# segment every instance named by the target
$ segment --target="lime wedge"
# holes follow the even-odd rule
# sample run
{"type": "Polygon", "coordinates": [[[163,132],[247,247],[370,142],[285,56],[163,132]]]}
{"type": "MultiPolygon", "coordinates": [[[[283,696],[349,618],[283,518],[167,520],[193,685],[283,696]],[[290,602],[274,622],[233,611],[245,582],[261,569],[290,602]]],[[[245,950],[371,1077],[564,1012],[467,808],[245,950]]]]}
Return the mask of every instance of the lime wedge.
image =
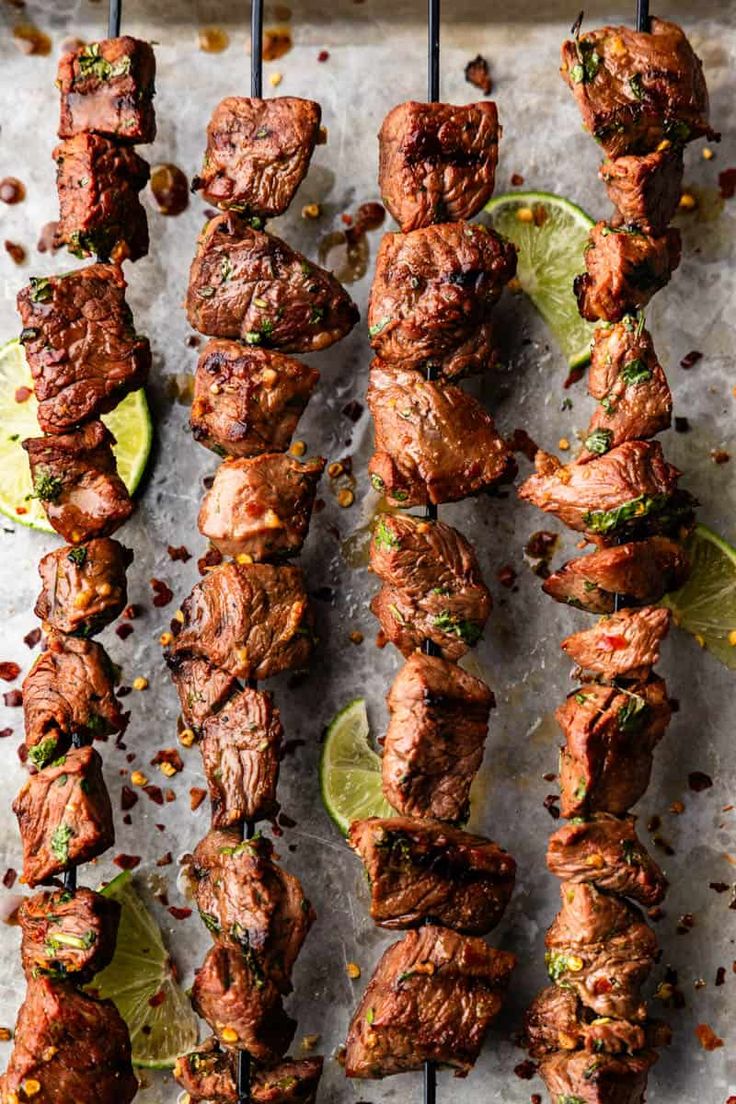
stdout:
{"type": "Polygon", "coordinates": [[[575,276],[584,271],[584,250],[593,220],[579,207],[565,198],[546,192],[516,192],[491,199],[485,209],[495,230],[514,243],[518,251],[517,277],[522,288],[544,319],[571,368],[581,367],[588,362],[594,326],[580,318],[572,286],[575,276]]]}
{"type": "Polygon", "coordinates": [[[161,931],[134,888],[131,871],[124,871],[100,891],[118,901],[123,908],[114,959],[90,984],[89,989],[101,997],[112,999],[128,1027],[131,1039],[133,1064],[154,1069],[172,1069],[177,1057],[192,1048],[198,1041],[197,1019],[186,996],[176,980],[169,955],[163,942],[161,931]]]}
{"type": "Polygon", "coordinates": [[[705,648],[730,669],[736,669],[736,549],[704,525],[698,524],[689,542],[688,551],[691,562],[691,575],[683,587],[667,595],[662,603],[672,610],[675,623],[681,628],[693,635],[700,646],[705,648]]]}
{"type": "Polygon", "coordinates": [[[373,816],[385,817],[394,816],[395,812],[383,796],[381,785],[381,760],[369,743],[369,728],[364,698],[353,700],[334,717],[328,728],[320,762],[320,780],[323,803],[328,813],[343,834],[347,834],[352,821],[373,816]]]}
{"type": "MultiPolygon", "coordinates": [[[[40,502],[32,496],[33,491],[27,457],[20,444],[27,437],[37,436],[41,433],[36,419],[37,401],[31,391],[32,382],[23,347],[18,340],[13,340],[0,347],[0,511],[18,523],[47,532],[52,532],[40,502]]],[[[142,389],[125,397],[114,411],[101,418],[118,440],[114,450],[119,473],[132,494],[140,482],[148,460],[152,438],[152,424],[145,393],[142,389]]]]}

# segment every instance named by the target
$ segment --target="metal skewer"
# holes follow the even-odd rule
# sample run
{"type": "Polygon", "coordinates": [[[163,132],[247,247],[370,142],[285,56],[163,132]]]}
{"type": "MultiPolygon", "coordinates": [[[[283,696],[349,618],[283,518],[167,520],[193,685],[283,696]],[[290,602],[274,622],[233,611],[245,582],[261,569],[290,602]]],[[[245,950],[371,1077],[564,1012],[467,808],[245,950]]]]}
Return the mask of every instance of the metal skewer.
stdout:
{"type": "Polygon", "coordinates": [[[649,6],[649,0],[637,0],[636,7],[636,31],[648,33],[650,29],[649,6]]]}
{"type": "Polygon", "coordinates": [[[120,36],[122,12],[122,0],[109,0],[108,29],[108,38],[115,38],[120,36]]]}

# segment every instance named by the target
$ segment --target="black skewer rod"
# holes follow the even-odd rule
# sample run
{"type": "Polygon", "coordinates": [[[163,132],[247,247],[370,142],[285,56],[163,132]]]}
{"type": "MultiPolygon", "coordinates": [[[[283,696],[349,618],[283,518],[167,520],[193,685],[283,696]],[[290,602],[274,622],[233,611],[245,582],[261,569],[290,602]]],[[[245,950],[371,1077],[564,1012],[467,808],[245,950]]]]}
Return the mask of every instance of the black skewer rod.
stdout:
{"type": "Polygon", "coordinates": [[[649,5],[649,0],[637,0],[636,9],[636,25],[637,31],[649,33],[650,28],[649,5]]]}
{"type": "Polygon", "coordinates": [[[110,0],[109,4],[108,27],[108,38],[115,38],[120,36],[122,13],[122,0],[110,0]]]}
{"type": "Polygon", "coordinates": [[[251,96],[255,98],[262,98],[262,52],[263,30],[263,0],[252,0],[251,7],[251,96]]]}
{"type": "MultiPolygon", "coordinates": [[[[75,866],[69,868],[64,872],[63,881],[64,889],[71,893],[75,893],[77,888],[77,871],[75,866]]],[[[74,733],[72,737],[72,747],[77,748],[82,747],[82,741],[78,734],[74,733]]]]}

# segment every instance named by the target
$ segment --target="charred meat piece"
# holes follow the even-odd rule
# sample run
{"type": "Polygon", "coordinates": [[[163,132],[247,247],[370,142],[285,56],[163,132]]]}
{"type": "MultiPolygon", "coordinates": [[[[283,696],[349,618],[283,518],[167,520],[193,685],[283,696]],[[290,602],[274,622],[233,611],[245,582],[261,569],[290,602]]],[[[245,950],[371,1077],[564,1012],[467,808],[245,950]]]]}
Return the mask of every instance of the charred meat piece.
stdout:
{"type": "Polygon", "coordinates": [[[49,523],[67,542],[75,545],[113,533],[129,518],[133,510],[133,504],[126,487],[118,474],[112,449],[115,439],[101,422],[92,421],[75,431],[62,435],[27,439],[21,443],[28,455],[35,494],[41,501],[49,523]]]}
{"type": "Polygon", "coordinates": [[[581,458],[588,459],[628,440],[649,438],[670,427],[672,398],[668,382],[654,350],[650,334],[627,315],[623,321],[610,327],[600,327],[595,330],[592,348],[591,365],[588,376],[588,392],[598,403],[588,430],[581,458]]]}
{"type": "Polygon", "coordinates": [[[123,728],[125,720],[115,693],[115,670],[104,649],[96,642],[78,639],[51,631],[47,636],[47,648],[38,657],[22,683],[25,737],[29,760],[36,768],[43,768],[67,750],[75,733],[84,741],[116,733],[123,728]]]}
{"type": "Polygon", "coordinates": [[[480,211],[493,193],[500,131],[495,103],[487,101],[459,106],[448,104],[409,101],[395,106],[384,119],[379,135],[379,187],[384,204],[405,233],[437,223],[469,220],[480,211]]]}
{"type": "Polygon", "coordinates": [[[604,162],[598,172],[606,186],[609,198],[616,209],[623,224],[637,226],[650,235],[659,236],[664,234],[679,205],[684,167],[682,149],[675,145],[640,156],[632,155],[613,158],[604,162]]]}
{"type": "Polygon", "coordinates": [[[640,32],[626,26],[607,26],[564,42],[562,49],[562,76],[573,92],[585,127],[601,144],[609,158],[631,153],[645,154],[655,150],[664,139],[680,145],[704,135],[716,137],[708,124],[708,95],[701,64],[681,28],[673,23],[652,17],[649,32],[640,32]]]}
{"type": "Polygon", "coordinates": [[[127,601],[126,569],[133,561],[133,552],[112,539],[104,537],[76,546],[56,549],[42,558],[38,566],[43,586],[34,608],[35,615],[61,633],[90,637],[112,622],[123,610],[127,601]]]}
{"type": "Polygon", "coordinates": [[[668,1045],[670,1031],[661,1021],[648,1021],[643,1024],[636,1024],[626,1020],[607,1017],[595,1017],[591,1010],[585,1008],[574,991],[553,985],[543,989],[535,998],[525,1015],[525,1035],[529,1051],[534,1058],[540,1058],[561,1050],[569,1052],[581,1049],[591,1054],[633,1055],[648,1047],[668,1045]]]}
{"type": "Polygon", "coordinates": [[[648,787],[654,749],[666,730],[672,713],[664,681],[652,676],[648,681],[624,689],[592,683],[586,684],[570,695],[555,715],[566,739],[560,758],[561,813],[565,818],[585,816],[600,810],[621,816],[638,801],[648,787]]]}
{"type": "Polygon", "coordinates": [[[546,963],[551,980],[564,988],[574,990],[582,1002],[599,1016],[611,1016],[640,1021],[646,1019],[646,1006],[642,999],[640,990],[651,970],[657,951],[657,939],[636,908],[614,897],[602,894],[590,884],[569,882],[561,886],[562,909],[546,934],[546,963]]]}
{"type": "Polygon", "coordinates": [[[284,1012],[281,994],[271,978],[263,976],[241,949],[217,942],[206,955],[203,965],[195,974],[191,999],[195,1011],[205,1019],[219,1041],[237,1050],[246,1049],[257,1062],[275,1062],[284,1055],[292,1040],[297,1023],[284,1012]]]}
{"type": "Polygon", "coordinates": [[[607,813],[597,813],[584,823],[565,824],[550,837],[547,853],[547,866],[554,875],[564,881],[592,883],[599,889],[636,900],[645,907],[655,906],[663,900],[667,887],[667,881],[658,865],[651,857],[637,837],[634,817],[617,818],[607,813]]]}
{"type": "Polygon", "coordinates": [[[94,133],[133,144],[151,143],[157,134],[153,104],[156,66],[154,52],[149,43],[126,36],[85,44],[62,56],[58,65],[57,82],[61,97],[60,138],[70,138],[83,133],[94,133]]]}
{"type": "Polygon", "coordinates": [[[483,225],[460,222],[426,227],[407,234],[389,233],[383,237],[376,261],[376,270],[371,292],[368,319],[372,346],[383,361],[407,368],[431,365],[448,378],[485,369],[491,357],[492,341],[489,325],[490,311],[516,270],[516,252],[514,247],[483,225]]]}
{"type": "Polygon", "coordinates": [[[137,1094],[139,1085],[131,1064],[131,1046],[127,1027],[111,1000],[96,1000],[68,982],[55,981],[45,977],[31,977],[17,1020],[14,1048],[5,1074],[0,1079],[0,1097],[5,1101],[27,1102],[34,1099],[43,1104],[128,1104],[137,1094]],[[32,1082],[39,1086],[32,1094],[27,1091],[32,1082]]]}
{"type": "Polygon", "coordinates": [[[363,861],[371,890],[371,916],[381,926],[389,928],[415,927],[427,920],[464,933],[479,935],[489,932],[500,920],[513,892],[516,865],[512,857],[495,843],[484,838],[422,820],[398,817],[388,819],[374,818],[352,822],[348,841],[363,861]]]}
{"type": "Polygon", "coordinates": [[[26,884],[32,887],[49,881],[66,870],[90,861],[114,844],[114,832],[110,799],[103,780],[101,756],[89,746],[68,751],[51,764],[29,778],[19,792],[13,804],[23,845],[24,864],[23,873],[26,884]]]}
{"type": "Polygon", "coordinates": [[[592,540],[605,544],[615,544],[657,533],[677,533],[692,520],[693,499],[686,492],[677,490],[678,470],[665,461],[660,444],[653,441],[629,441],[586,463],[560,464],[556,457],[541,451],[537,453],[535,460],[536,473],[527,479],[518,490],[519,496],[546,512],[554,514],[569,528],[583,532],[592,540]]]}
{"type": "MultiPolygon", "coordinates": [[[[238,1097],[234,1056],[232,1052],[221,1049],[215,1038],[210,1038],[195,1050],[177,1059],[174,1076],[179,1084],[188,1094],[192,1104],[238,1104],[238,1097]]],[[[323,1059],[318,1057],[295,1060],[288,1058],[267,1069],[259,1068],[251,1071],[250,1090],[253,1104],[314,1104],[323,1066],[323,1059]]]]}
{"type": "Polygon", "coordinates": [[[406,657],[422,645],[425,639],[433,640],[445,659],[456,661],[480,638],[491,608],[491,596],[482,579],[479,565],[473,547],[459,531],[438,521],[428,521],[415,516],[379,514],[373,530],[370,552],[370,567],[385,585],[371,602],[371,609],[380,621],[384,633],[406,657]]]}
{"type": "Polygon", "coordinates": [[[580,1104],[643,1104],[649,1070],[657,1060],[657,1052],[646,1048],[635,1055],[592,1054],[586,1051],[561,1051],[544,1057],[539,1065],[539,1073],[547,1086],[551,1100],[566,1104],[573,1101],[580,1104]]]}
{"type": "Polygon", "coordinates": [[[28,979],[42,973],[57,978],[68,978],[78,983],[87,981],[111,962],[114,952],[121,909],[118,902],[86,888],[78,888],[73,892],[65,890],[44,891],[24,899],[18,913],[22,934],[21,952],[23,968],[28,979]]]}
{"type": "Polygon", "coordinates": [[[223,705],[219,712],[204,721],[200,746],[212,804],[212,822],[215,827],[224,827],[273,817],[278,809],[276,794],[283,735],[279,712],[270,693],[247,688],[238,692],[223,705]]]}
{"type": "Polygon", "coordinates": [[[564,639],[561,646],[566,655],[581,668],[593,671],[609,679],[625,675],[629,678],[646,677],[650,669],[659,661],[659,644],[668,633],[671,617],[670,610],[662,607],[646,606],[635,610],[623,610],[600,619],[594,627],[571,635],[564,639]]]}
{"type": "Polygon", "coordinates": [[[151,361],[149,341],[135,333],[131,312],[125,298],[126,282],[119,265],[94,264],[65,274],[39,279],[35,278],[18,293],[17,303],[24,327],[21,335],[39,403],[38,414],[39,425],[44,432],[60,434],[85,421],[113,409],[127,393],[140,387],[146,380],[151,361]]]}
{"type": "Polygon", "coordinates": [[[586,273],[577,276],[574,281],[574,290],[582,317],[592,322],[600,320],[614,323],[646,306],[654,294],[666,286],[680,261],[681,243],[679,230],[669,229],[661,237],[654,237],[635,227],[629,226],[612,226],[600,221],[590,232],[585,254],[586,273]]]}
{"type": "Polygon", "coordinates": [[[278,97],[268,100],[240,97],[226,97],[215,107],[207,129],[207,145],[202,172],[192,183],[194,189],[200,191],[204,200],[224,210],[231,209],[250,217],[269,218],[283,214],[289,206],[308,169],[320,128],[321,110],[318,103],[293,97],[278,97]]]}
{"type": "Polygon", "coordinates": [[[326,463],[323,458],[318,457],[302,462],[287,454],[276,452],[248,458],[240,457],[227,460],[218,469],[201,505],[198,523],[200,531],[226,556],[248,555],[253,561],[278,560],[298,555],[307,536],[317,487],[326,463]]]}
{"type": "Polygon", "coordinates": [[[311,396],[319,378],[319,371],[294,359],[275,352],[246,347],[238,342],[213,340],[206,345],[199,358],[196,373],[190,423],[195,440],[221,455],[250,457],[267,452],[287,450],[299,419],[311,396]]]}
{"type": "Polygon", "coordinates": [[[516,959],[511,953],[495,950],[478,937],[464,936],[438,926],[426,925],[389,947],[379,962],[351,1022],[346,1043],[345,1070],[348,1077],[373,1079],[421,1068],[427,1059],[453,1068],[457,1076],[465,1076],[476,1062],[489,1024],[499,1012],[516,959]]]}
{"type": "Polygon", "coordinates": [[[263,679],[279,672],[305,666],[312,650],[312,614],[304,587],[304,577],[301,569],[292,565],[244,564],[228,562],[215,568],[195,587],[183,604],[184,621],[181,632],[174,642],[171,654],[175,656],[183,654],[203,658],[237,678],[263,679]]]}
{"type": "Polygon", "coordinates": [[[207,719],[217,713],[239,687],[237,681],[233,676],[209,663],[205,658],[177,654],[167,657],[167,664],[180,700],[182,717],[186,726],[198,733],[207,719]]]}
{"type": "Polygon", "coordinates": [[[494,703],[493,693],[481,680],[442,658],[415,653],[407,661],[395,679],[387,698],[391,717],[385,740],[382,764],[383,791],[390,804],[403,816],[434,819],[454,823],[464,820],[468,814],[470,786],[482,760],[490,710],[494,703]]]}
{"type": "Polygon", "coordinates": [[[591,554],[570,560],[543,582],[543,590],[556,600],[593,613],[604,614],[613,613],[618,600],[619,606],[635,606],[659,601],[669,591],[677,589],[685,583],[689,574],[689,562],[684,547],[669,538],[655,536],[644,540],[597,550],[591,554]]]}
{"type": "Polygon", "coordinates": [[[202,232],[191,268],[186,307],[190,324],[202,333],[220,338],[242,338],[247,344],[298,353],[322,350],[340,340],[353,328],[359,317],[357,309],[338,281],[328,272],[313,264],[279,238],[256,230],[232,212],[210,219],[202,232]]]}
{"type": "Polygon", "coordinates": [[[149,240],[147,217],[138,195],[149,181],[149,165],[130,148],[94,134],[82,133],[59,144],[53,154],[57,167],[56,180],[60,211],[54,242],[56,248],[66,245],[71,253],[80,258],[95,256],[102,260],[134,261],[148,254],[149,240]]]}
{"type": "Polygon", "coordinates": [[[375,359],[371,367],[367,402],[375,422],[375,450],[369,465],[371,483],[393,504],[405,507],[430,503],[438,504],[460,500],[513,477],[516,469],[512,455],[496,430],[494,422],[476,399],[457,386],[427,381],[414,369],[391,366],[375,359]]]}
{"type": "Polygon", "coordinates": [[[189,870],[194,886],[194,896],[203,921],[215,939],[240,952],[256,976],[270,979],[283,994],[291,992],[291,971],[315,916],[297,878],[280,868],[274,860],[272,842],[259,835],[244,841],[238,830],[222,831],[212,830],[196,847],[189,870]]]}

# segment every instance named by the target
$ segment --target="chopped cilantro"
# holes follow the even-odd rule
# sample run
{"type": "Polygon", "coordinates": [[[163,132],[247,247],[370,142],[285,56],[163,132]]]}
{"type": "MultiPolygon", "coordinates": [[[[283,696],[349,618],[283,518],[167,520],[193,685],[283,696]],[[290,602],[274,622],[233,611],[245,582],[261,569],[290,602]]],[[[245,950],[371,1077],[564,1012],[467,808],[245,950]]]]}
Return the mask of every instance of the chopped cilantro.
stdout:
{"type": "Polygon", "coordinates": [[[34,482],[34,497],[44,502],[56,502],[59,498],[63,489],[62,479],[47,472],[43,472],[38,474],[34,482]]]}
{"type": "Polygon", "coordinates": [[[69,845],[74,833],[72,827],[61,822],[54,831],[51,838],[50,845],[51,852],[58,861],[63,864],[67,863],[69,856],[69,845]]]}
{"type": "Polygon", "coordinates": [[[369,327],[369,335],[372,337],[379,335],[390,325],[392,321],[391,317],[387,316],[369,327]]]}
{"type": "Polygon", "coordinates": [[[400,549],[401,545],[399,538],[389,528],[384,519],[380,516],[374,529],[373,538],[375,546],[380,550],[400,549]]]}
{"type": "Polygon", "coordinates": [[[613,432],[608,429],[598,428],[588,435],[584,441],[584,445],[587,450],[595,454],[601,455],[607,452],[611,447],[613,440],[613,432]]]}
{"type": "Polygon", "coordinates": [[[88,550],[86,546],[80,545],[73,548],[67,553],[67,559],[78,567],[83,567],[86,562],[88,554],[88,550]]]}
{"type": "Polygon", "coordinates": [[[641,358],[635,358],[627,363],[623,366],[620,373],[621,377],[628,386],[635,386],[645,382],[652,378],[652,371],[641,358]]]}
{"type": "Polygon", "coordinates": [[[31,301],[35,303],[45,303],[51,300],[53,293],[53,288],[48,278],[41,278],[31,277],[29,281],[31,289],[30,294],[31,301]]]}

